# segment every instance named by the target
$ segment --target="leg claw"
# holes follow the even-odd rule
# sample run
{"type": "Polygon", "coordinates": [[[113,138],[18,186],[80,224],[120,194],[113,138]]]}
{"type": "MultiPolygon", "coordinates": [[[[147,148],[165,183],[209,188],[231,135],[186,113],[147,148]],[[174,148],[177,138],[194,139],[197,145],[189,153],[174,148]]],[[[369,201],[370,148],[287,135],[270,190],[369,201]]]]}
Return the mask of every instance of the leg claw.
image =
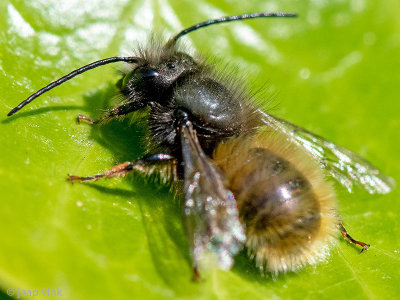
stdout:
{"type": "Polygon", "coordinates": [[[82,177],[72,175],[68,174],[68,180],[72,183],[74,183],[74,181],[81,181],[82,179],[82,177]]]}
{"type": "Polygon", "coordinates": [[[362,249],[360,253],[364,252],[362,251],[367,251],[369,249],[370,245],[368,244],[366,244],[362,246],[362,249]]]}

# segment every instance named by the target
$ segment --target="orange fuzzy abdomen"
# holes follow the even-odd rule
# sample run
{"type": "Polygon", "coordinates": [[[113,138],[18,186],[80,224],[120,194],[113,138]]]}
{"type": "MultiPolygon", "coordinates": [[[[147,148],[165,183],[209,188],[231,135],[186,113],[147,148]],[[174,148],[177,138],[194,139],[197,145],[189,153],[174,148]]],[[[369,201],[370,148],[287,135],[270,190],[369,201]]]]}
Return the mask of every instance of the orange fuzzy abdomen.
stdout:
{"type": "Polygon", "coordinates": [[[259,266],[264,267],[271,271],[276,272],[296,269],[305,264],[313,263],[324,256],[335,226],[335,201],[332,187],[324,181],[324,177],[318,165],[307,155],[286,140],[282,140],[276,135],[268,133],[261,133],[250,137],[240,137],[219,145],[214,154],[214,159],[218,166],[224,171],[228,178],[229,186],[236,198],[240,218],[246,229],[247,240],[246,245],[259,266]]]}

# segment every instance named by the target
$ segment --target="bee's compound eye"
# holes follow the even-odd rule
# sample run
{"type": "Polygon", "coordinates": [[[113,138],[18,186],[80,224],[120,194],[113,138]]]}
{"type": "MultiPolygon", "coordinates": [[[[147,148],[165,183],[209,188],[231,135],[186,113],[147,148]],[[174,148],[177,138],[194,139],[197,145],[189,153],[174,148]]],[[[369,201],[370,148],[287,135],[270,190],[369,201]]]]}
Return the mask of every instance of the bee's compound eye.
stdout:
{"type": "Polygon", "coordinates": [[[143,79],[150,79],[159,76],[159,73],[156,71],[152,69],[143,69],[138,72],[138,76],[143,79]]]}
{"type": "Polygon", "coordinates": [[[135,84],[142,81],[150,80],[160,75],[156,70],[149,68],[136,68],[125,75],[122,80],[122,88],[126,87],[132,79],[135,84]]]}

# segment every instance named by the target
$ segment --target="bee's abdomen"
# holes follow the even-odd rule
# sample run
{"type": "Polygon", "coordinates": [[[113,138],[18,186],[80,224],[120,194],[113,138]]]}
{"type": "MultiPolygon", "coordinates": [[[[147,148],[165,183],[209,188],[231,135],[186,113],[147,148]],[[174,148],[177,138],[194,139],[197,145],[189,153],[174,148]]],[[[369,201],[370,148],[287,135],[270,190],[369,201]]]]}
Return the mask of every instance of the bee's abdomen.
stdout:
{"type": "Polygon", "coordinates": [[[257,244],[268,244],[269,250],[292,252],[301,244],[307,244],[319,229],[320,225],[320,208],[308,179],[286,160],[266,149],[258,148],[252,148],[246,161],[231,178],[230,187],[236,197],[240,217],[247,229],[247,235],[257,239],[257,244]]]}
{"type": "Polygon", "coordinates": [[[270,145],[264,136],[262,142],[243,140],[247,145],[236,142],[228,143],[219,146],[215,154],[215,160],[227,175],[229,182],[229,186],[236,198],[240,218],[246,229],[247,240],[246,244],[252,256],[254,256],[258,265],[274,272],[294,270],[305,264],[314,263],[325,254],[325,250],[335,226],[334,198],[332,188],[323,179],[323,175],[318,168],[315,172],[314,167],[319,168],[309,157],[290,144],[279,148],[279,139],[270,145]]]}

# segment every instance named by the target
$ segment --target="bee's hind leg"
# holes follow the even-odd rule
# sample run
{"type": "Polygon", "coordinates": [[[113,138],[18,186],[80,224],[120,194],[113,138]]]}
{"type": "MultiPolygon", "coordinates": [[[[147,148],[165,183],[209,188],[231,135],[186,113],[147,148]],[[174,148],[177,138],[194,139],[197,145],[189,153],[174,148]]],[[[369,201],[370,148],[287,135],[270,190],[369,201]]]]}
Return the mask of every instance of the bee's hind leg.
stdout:
{"type": "Polygon", "coordinates": [[[351,243],[353,244],[360,245],[362,248],[361,252],[368,249],[370,246],[370,245],[360,241],[358,241],[352,238],[349,234],[341,222],[339,225],[339,226],[342,236],[346,239],[351,243]]]}
{"type": "Polygon", "coordinates": [[[161,176],[165,182],[171,180],[176,180],[177,176],[177,160],[172,156],[168,154],[155,154],[151,155],[147,155],[133,162],[126,162],[115,166],[99,174],[84,177],[72,175],[68,175],[69,179],[72,183],[76,181],[84,182],[89,181],[96,181],[101,178],[108,178],[121,177],[125,176],[132,171],[137,171],[147,176],[157,173],[161,175],[161,176]]]}

